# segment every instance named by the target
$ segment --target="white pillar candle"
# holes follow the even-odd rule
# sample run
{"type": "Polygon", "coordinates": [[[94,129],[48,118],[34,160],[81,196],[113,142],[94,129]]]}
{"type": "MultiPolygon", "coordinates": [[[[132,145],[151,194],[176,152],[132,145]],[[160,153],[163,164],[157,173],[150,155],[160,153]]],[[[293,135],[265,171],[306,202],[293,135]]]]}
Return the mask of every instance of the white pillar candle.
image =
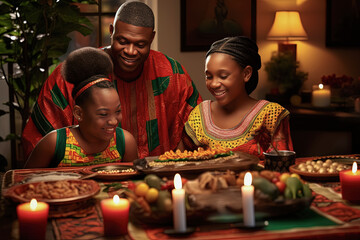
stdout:
{"type": "Polygon", "coordinates": [[[174,230],[177,232],[186,232],[186,219],[185,198],[185,191],[182,187],[182,183],[180,174],[177,173],[174,178],[174,185],[175,189],[172,190],[173,210],[173,214],[174,230]]]}
{"type": "Polygon", "coordinates": [[[312,105],[316,107],[325,107],[330,106],[331,98],[331,92],[329,86],[323,85],[324,84],[321,84],[317,85],[313,85],[312,98],[312,105]]]}
{"type": "Polygon", "coordinates": [[[242,199],[243,215],[244,225],[250,227],[254,227],[255,225],[254,204],[254,186],[250,184],[252,184],[252,176],[250,172],[245,173],[244,182],[244,186],[241,187],[242,199]]]}

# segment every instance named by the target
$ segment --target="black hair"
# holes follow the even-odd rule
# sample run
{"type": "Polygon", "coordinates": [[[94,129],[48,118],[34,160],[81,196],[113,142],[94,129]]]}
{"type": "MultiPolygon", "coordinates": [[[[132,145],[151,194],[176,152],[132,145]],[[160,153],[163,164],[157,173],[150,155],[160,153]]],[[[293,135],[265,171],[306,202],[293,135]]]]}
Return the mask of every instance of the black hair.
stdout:
{"type": "Polygon", "coordinates": [[[228,37],[217,41],[212,44],[209,50],[206,54],[206,58],[213,53],[222,53],[226,54],[231,55],[234,60],[243,68],[247,66],[251,66],[253,71],[252,70],[252,75],[249,81],[245,85],[246,92],[249,94],[255,90],[257,86],[258,82],[258,71],[261,67],[261,58],[258,52],[258,47],[256,43],[252,40],[247,37],[243,36],[238,36],[234,37],[228,37]]]}
{"type": "Polygon", "coordinates": [[[130,1],[122,4],[117,11],[115,17],[114,24],[118,21],[122,21],[122,22],[136,26],[143,27],[148,27],[154,29],[154,15],[152,10],[149,6],[142,2],[134,1],[130,1]]]}
{"type": "MultiPolygon", "coordinates": [[[[108,78],[112,74],[113,68],[113,64],[111,58],[107,53],[100,49],[91,47],[85,47],[75,50],[69,54],[67,58],[64,62],[61,69],[63,78],[70,83],[74,84],[74,88],[72,92],[73,97],[87,84],[100,78],[108,78]]],[[[85,100],[89,98],[91,86],[75,99],[75,104],[79,105],[83,104],[85,100]]],[[[101,88],[107,88],[114,87],[112,82],[108,81],[102,81],[92,85],[101,88]]]]}

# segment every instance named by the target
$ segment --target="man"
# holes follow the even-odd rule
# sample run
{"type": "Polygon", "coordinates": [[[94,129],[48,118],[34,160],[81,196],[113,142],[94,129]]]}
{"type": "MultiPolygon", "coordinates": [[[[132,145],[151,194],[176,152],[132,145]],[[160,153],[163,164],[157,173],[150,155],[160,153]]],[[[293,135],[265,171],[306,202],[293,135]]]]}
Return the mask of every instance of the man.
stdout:
{"type": "MultiPolygon", "coordinates": [[[[117,88],[120,98],[123,118],[121,122],[121,127],[131,132],[137,140],[139,157],[154,156],[177,147],[182,137],[184,125],[190,112],[202,99],[184,68],[176,61],[159,52],[149,49],[155,35],[154,28],[154,16],[152,11],[146,4],[139,2],[126,2],[120,6],[116,14],[113,25],[110,25],[111,41],[111,46],[103,49],[112,57],[114,65],[114,74],[112,78],[117,88]]],[[[72,113],[74,104],[71,95],[72,85],[63,80],[60,72],[61,64],[54,71],[45,82],[34,108],[31,116],[23,132],[22,139],[25,157],[29,155],[36,144],[45,134],[53,130],[66,126],[78,124],[72,113]]]]}

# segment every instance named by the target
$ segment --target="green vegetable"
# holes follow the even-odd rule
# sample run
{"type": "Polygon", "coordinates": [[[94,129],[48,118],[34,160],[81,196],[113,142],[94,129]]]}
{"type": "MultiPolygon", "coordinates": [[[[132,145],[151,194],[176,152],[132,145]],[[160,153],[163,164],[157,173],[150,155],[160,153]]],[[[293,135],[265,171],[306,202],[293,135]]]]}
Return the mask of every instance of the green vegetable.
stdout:
{"type": "Polygon", "coordinates": [[[290,190],[291,196],[292,199],[296,199],[298,197],[302,197],[303,193],[302,194],[303,189],[303,185],[301,181],[296,177],[289,177],[286,181],[287,188],[290,190]]]}
{"type": "Polygon", "coordinates": [[[309,198],[312,197],[312,192],[308,184],[303,184],[303,193],[305,198],[309,198]]]}
{"type": "Polygon", "coordinates": [[[157,188],[155,189],[159,190],[161,189],[161,185],[162,181],[157,175],[153,174],[148,174],[150,175],[146,175],[144,179],[144,182],[150,187],[157,188]]]}
{"type": "Polygon", "coordinates": [[[277,188],[275,184],[272,183],[268,180],[262,177],[257,177],[253,179],[253,184],[255,188],[255,189],[259,189],[262,193],[269,195],[272,199],[275,199],[279,194],[278,188],[277,188]]]}
{"type": "Polygon", "coordinates": [[[286,187],[284,191],[284,195],[286,199],[292,199],[292,195],[291,191],[289,187],[286,187]]]}
{"type": "Polygon", "coordinates": [[[114,191],[121,189],[127,190],[126,189],[121,183],[111,183],[109,184],[105,184],[105,189],[104,187],[103,192],[107,192],[114,191]]]}

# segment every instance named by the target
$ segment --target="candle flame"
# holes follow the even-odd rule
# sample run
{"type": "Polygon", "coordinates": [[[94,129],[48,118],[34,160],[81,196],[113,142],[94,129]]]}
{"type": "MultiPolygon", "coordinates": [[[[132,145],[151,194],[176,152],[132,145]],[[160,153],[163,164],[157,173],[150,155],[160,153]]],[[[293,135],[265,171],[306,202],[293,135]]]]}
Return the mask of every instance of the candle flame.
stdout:
{"type": "Polygon", "coordinates": [[[37,207],[37,200],[35,199],[31,199],[30,204],[30,209],[33,211],[35,211],[37,207]]]}
{"type": "Polygon", "coordinates": [[[324,85],[323,84],[319,84],[319,89],[323,89],[324,87],[324,85]]]}
{"type": "Polygon", "coordinates": [[[246,186],[250,186],[252,183],[252,176],[250,172],[247,172],[244,177],[244,185],[246,186]]]}
{"type": "Polygon", "coordinates": [[[114,195],[113,197],[113,201],[116,205],[117,204],[120,202],[120,199],[118,195],[114,195]]]}
{"type": "Polygon", "coordinates": [[[356,174],[357,170],[357,163],[355,162],[353,162],[352,169],[353,174],[356,174]]]}
{"type": "Polygon", "coordinates": [[[181,177],[179,173],[177,173],[176,175],[175,173],[174,180],[174,185],[175,189],[181,189],[182,187],[182,182],[181,177]]]}

